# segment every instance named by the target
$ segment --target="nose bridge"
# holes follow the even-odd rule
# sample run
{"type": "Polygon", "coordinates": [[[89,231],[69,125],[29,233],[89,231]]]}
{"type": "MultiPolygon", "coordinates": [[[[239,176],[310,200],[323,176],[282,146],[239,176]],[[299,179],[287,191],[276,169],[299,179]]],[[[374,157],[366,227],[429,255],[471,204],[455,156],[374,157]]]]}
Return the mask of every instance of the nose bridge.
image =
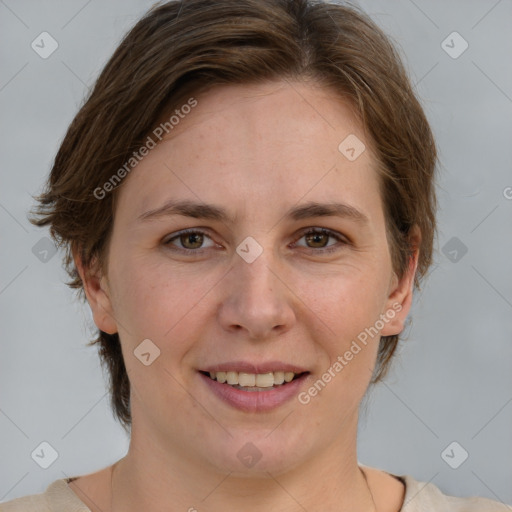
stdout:
{"type": "Polygon", "coordinates": [[[234,271],[238,285],[237,288],[249,298],[256,300],[266,294],[267,301],[277,292],[276,287],[276,277],[273,269],[276,265],[274,261],[274,255],[272,250],[268,247],[264,249],[259,243],[250,237],[247,238],[237,247],[237,257],[234,264],[235,266],[234,271]]]}
{"type": "Polygon", "coordinates": [[[224,302],[222,306],[221,319],[225,328],[236,326],[243,327],[250,333],[251,337],[265,337],[275,328],[289,323],[291,318],[291,311],[290,306],[287,302],[287,295],[282,282],[278,277],[275,268],[279,266],[274,257],[274,252],[269,248],[265,249],[253,239],[244,241],[238,246],[229,280],[224,302]]]}

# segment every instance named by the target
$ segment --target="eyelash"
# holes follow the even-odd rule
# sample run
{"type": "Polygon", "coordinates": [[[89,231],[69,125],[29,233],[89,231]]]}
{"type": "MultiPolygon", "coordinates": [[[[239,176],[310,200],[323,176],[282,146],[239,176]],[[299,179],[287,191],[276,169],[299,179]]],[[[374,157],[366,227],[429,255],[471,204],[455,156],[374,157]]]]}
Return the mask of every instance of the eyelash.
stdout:
{"type": "MultiPolygon", "coordinates": [[[[348,245],[349,243],[347,239],[335,232],[324,228],[312,228],[306,231],[303,231],[298,240],[308,235],[322,234],[335,239],[343,245],[348,245]]],[[[163,242],[165,245],[171,247],[171,242],[187,234],[199,234],[209,237],[208,233],[200,229],[194,228],[190,228],[179,232],[168,240],[163,242]]],[[[189,255],[200,255],[211,248],[201,249],[185,249],[174,246],[173,245],[171,251],[174,251],[189,255]]],[[[332,247],[315,249],[306,247],[311,253],[319,254],[328,254],[340,250],[340,246],[330,246],[332,247]]]]}

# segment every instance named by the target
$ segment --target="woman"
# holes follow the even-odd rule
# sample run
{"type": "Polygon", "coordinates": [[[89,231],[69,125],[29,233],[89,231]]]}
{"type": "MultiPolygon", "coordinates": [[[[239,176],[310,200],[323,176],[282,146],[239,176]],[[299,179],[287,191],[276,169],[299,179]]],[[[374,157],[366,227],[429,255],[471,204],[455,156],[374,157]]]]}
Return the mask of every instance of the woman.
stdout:
{"type": "Polygon", "coordinates": [[[450,498],[433,485],[358,464],[356,452],[358,409],[368,387],[384,377],[411,306],[413,292],[430,266],[435,228],[434,172],[437,154],[431,131],[397,55],[385,36],[368,18],[350,7],[302,0],[187,0],[154,7],[128,34],[102,72],[88,100],[73,121],[57,155],[35,224],[50,227],[53,237],[66,247],[70,284],[88,299],[99,334],[100,354],[110,373],[113,411],[131,435],[129,453],[113,465],[92,474],[54,481],[44,494],[15,499],[0,506],[0,510],[152,511],[169,509],[194,511],[259,510],[420,511],[500,511],[506,506],[483,498],[450,498]]]}

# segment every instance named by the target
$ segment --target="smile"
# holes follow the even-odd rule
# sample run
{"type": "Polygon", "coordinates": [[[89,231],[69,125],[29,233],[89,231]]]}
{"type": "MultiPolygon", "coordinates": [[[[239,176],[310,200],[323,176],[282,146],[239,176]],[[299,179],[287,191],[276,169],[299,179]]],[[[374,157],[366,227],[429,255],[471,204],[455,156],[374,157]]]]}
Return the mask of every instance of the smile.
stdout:
{"type": "Polygon", "coordinates": [[[220,371],[218,372],[207,372],[210,378],[222,384],[226,383],[238,389],[242,389],[246,391],[263,391],[266,389],[283,385],[292,381],[300,375],[293,372],[286,372],[282,371],[270,372],[258,374],[232,371],[220,371]]]}
{"type": "Polygon", "coordinates": [[[271,410],[278,407],[296,396],[310,373],[306,372],[276,371],[264,373],[250,373],[231,371],[199,371],[198,373],[210,392],[222,401],[239,410],[247,412],[262,412],[271,410]]]}

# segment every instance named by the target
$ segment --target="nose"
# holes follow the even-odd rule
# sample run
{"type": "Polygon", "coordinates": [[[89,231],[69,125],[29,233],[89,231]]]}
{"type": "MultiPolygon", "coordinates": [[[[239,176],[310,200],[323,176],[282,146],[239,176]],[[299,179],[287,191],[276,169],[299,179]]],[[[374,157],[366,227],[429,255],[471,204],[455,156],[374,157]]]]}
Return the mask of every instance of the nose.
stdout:
{"type": "Polygon", "coordinates": [[[283,333],[290,329],[296,319],[293,307],[293,293],[287,285],[285,273],[273,258],[271,250],[265,250],[250,264],[237,254],[234,259],[233,267],[223,281],[223,291],[219,314],[219,321],[225,330],[242,333],[250,340],[264,340],[283,333]]]}

